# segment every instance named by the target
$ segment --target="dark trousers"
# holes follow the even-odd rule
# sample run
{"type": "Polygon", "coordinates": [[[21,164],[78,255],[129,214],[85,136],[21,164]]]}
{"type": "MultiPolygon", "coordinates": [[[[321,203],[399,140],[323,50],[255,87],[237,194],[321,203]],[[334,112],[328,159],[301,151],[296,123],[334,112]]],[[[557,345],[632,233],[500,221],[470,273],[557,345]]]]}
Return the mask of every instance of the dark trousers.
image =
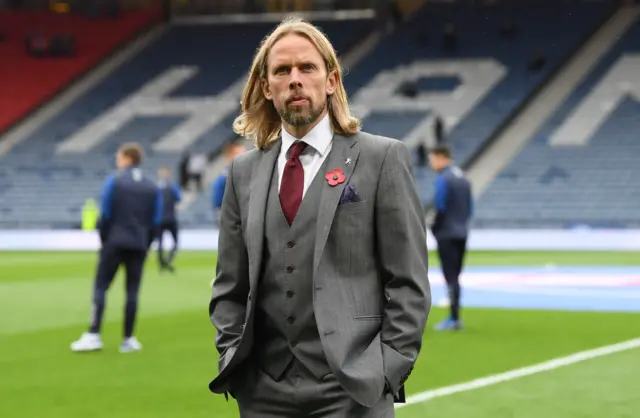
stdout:
{"type": "Polygon", "coordinates": [[[158,238],[158,246],[157,250],[158,254],[158,261],[160,266],[167,266],[171,265],[177,251],[178,245],[178,226],[177,221],[173,221],[163,222],[160,226],[157,238],[158,238]],[[173,241],[173,246],[171,249],[167,258],[166,259],[163,247],[163,237],[165,231],[169,231],[172,237],[173,241]]]}
{"type": "Polygon", "coordinates": [[[442,271],[448,286],[451,309],[451,318],[455,320],[459,319],[461,291],[461,287],[459,281],[459,277],[462,271],[465,258],[467,239],[440,239],[438,242],[438,252],[441,264],[442,271]]]}
{"type": "Polygon", "coordinates": [[[247,362],[238,370],[233,373],[230,383],[233,394],[237,401],[241,418],[295,418],[302,417],[325,418],[391,418],[395,417],[393,398],[391,394],[382,395],[380,400],[373,408],[367,408],[359,404],[345,391],[332,374],[319,379],[295,358],[280,379],[275,380],[262,370],[260,366],[254,361],[247,362]]]}
{"type": "Polygon", "coordinates": [[[94,285],[91,323],[89,331],[93,333],[98,333],[100,332],[106,300],[106,294],[115,276],[120,265],[124,265],[126,273],[126,296],[125,311],[124,338],[132,337],[137,311],[138,297],[147,250],[132,250],[109,246],[105,246],[100,250],[100,254],[97,272],[94,285]]]}

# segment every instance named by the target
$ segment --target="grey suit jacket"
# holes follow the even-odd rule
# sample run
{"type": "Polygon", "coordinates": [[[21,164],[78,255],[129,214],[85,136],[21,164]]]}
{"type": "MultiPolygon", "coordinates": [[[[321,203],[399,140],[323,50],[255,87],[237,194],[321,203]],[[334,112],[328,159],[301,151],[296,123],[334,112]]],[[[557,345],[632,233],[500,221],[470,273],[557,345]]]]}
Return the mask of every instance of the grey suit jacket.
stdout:
{"type": "MultiPolygon", "coordinates": [[[[316,239],[313,256],[314,311],[322,344],[330,367],[339,383],[360,404],[370,407],[380,400],[386,386],[396,395],[412,371],[422,345],[422,337],[431,305],[425,220],[412,171],[411,155],[403,142],[362,132],[350,137],[335,135],[328,163],[328,171],[341,167],[346,178],[341,184],[331,186],[325,181],[317,220],[316,239]],[[345,185],[352,185],[360,199],[354,203],[339,204],[345,185]]],[[[253,342],[254,298],[261,272],[264,236],[264,217],[269,184],[280,147],[278,141],[265,150],[254,149],[235,158],[230,166],[221,212],[217,273],[209,308],[211,321],[217,330],[216,346],[220,354],[218,375],[208,386],[214,393],[226,393],[231,372],[250,354],[253,342]]]]}

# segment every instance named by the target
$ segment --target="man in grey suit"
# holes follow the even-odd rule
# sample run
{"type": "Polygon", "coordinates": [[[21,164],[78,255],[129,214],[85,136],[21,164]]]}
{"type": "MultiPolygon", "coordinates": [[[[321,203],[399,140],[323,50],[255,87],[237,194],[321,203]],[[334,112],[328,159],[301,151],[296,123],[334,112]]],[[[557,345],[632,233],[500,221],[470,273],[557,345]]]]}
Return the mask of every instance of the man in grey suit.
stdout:
{"type": "Polygon", "coordinates": [[[211,392],[230,394],[237,400],[241,418],[281,418],[285,417],[394,418],[393,400],[404,396],[404,385],[418,357],[431,304],[425,219],[412,174],[411,157],[406,146],[398,141],[361,132],[359,120],[351,116],[340,67],[332,46],[319,29],[297,18],[289,18],[266,37],[256,55],[243,93],[242,113],[234,123],[235,132],[254,141],[256,148],[235,158],[230,165],[222,206],[217,273],[209,309],[211,320],[217,330],[216,345],[220,354],[218,375],[209,385],[211,392]]]}

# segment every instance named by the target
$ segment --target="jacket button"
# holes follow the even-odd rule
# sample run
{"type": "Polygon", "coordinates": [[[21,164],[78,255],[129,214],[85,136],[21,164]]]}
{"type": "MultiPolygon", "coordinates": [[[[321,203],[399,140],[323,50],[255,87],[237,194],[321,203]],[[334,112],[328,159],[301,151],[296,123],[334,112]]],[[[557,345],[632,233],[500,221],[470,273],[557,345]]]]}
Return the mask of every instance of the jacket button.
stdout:
{"type": "Polygon", "coordinates": [[[287,247],[289,248],[293,248],[295,245],[296,244],[292,241],[288,241],[290,242],[287,242],[287,247]]]}
{"type": "Polygon", "coordinates": [[[287,318],[287,322],[290,324],[292,324],[295,320],[295,318],[291,316],[287,318]]]}
{"type": "Polygon", "coordinates": [[[286,295],[288,298],[292,298],[294,296],[294,292],[292,291],[288,291],[287,290],[286,295]]]}
{"type": "Polygon", "coordinates": [[[287,266],[286,269],[287,273],[292,273],[294,269],[294,267],[292,266],[287,266]]]}

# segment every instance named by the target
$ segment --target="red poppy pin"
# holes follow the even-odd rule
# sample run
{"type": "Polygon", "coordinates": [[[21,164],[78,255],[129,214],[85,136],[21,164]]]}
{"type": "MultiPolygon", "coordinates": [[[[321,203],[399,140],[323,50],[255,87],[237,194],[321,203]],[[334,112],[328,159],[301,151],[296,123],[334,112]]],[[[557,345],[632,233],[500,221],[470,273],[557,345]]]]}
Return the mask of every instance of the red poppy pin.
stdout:
{"type": "Polygon", "coordinates": [[[329,185],[333,187],[345,181],[345,176],[341,168],[337,168],[332,171],[327,172],[325,176],[327,180],[329,185]]]}

